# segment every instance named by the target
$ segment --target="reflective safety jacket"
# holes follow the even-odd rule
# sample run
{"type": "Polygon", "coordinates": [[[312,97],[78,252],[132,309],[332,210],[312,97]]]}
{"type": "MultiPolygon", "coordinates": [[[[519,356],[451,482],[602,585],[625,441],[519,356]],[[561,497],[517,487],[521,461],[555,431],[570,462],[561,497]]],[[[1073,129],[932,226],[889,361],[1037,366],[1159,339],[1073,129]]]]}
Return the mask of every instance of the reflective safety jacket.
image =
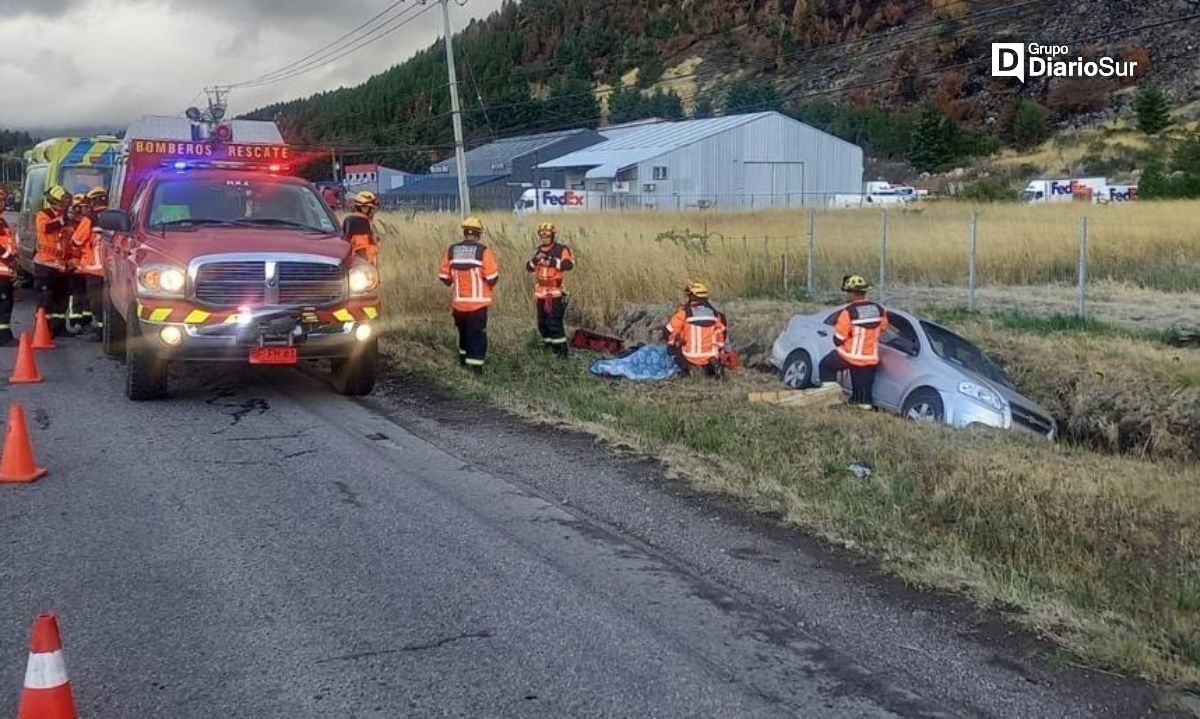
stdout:
{"type": "Polygon", "coordinates": [[[351,254],[358,254],[373,264],[377,264],[378,246],[378,240],[374,231],[371,219],[364,214],[355,212],[347,216],[343,223],[343,234],[349,241],[351,245],[351,254]]]}
{"type": "Polygon", "coordinates": [[[104,275],[103,268],[100,261],[99,246],[99,237],[94,225],[93,216],[89,214],[83,217],[75,228],[71,236],[72,258],[76,271],[82,274],[100,277],[104,275]]]}
{"type": "Polygon", "coordinates": [[[36,228],[37,242],[34,263],[59,270],[66,270],[66,247],[62,236],[65,225],[64,218],[53,210],[43,209],[36,214],[36,228]]]}
{"type": "Polygon", "coordinates": [[[449,247],[441,262],[438,278],[445,284],[453,288],[452,309],[461,312],[469,312],[488,307],[492,303],[494,288],[499,276],[499,266],[493,251],[482,243],[463,240],[449,247]]]}
{"type": "Polygon", "coordinates": [[[14,276],[18,260],[18,246],[12,232],[8,226],[0,227],[0,278],[10,278],[14,276]]]}
{"type": "Polygon", "coordinates": [[[549,244],[540,245],[535,254],[526,264],[526,271],[535,273],[534,298],[540,300],[558,298],[564,295],[563,283],[565,273],[574,269],[573,253],[570,248],[552,240],[549,244]]]}
{"type": "Polygon", "coordinates": [[[840,356],[849,364],[862,367],[873,366],[879,363],[878,347],[880,335],[889,327],[886,312],[882,306],[873,302],[863,301],[853,303],[844,308],[838,315],[834,327],[836,349],[840,356]]]}
{"type": "Polygon", "coordinates": [[[664,337],[669,345],[679,347],[684,358],[691,364],[698,366],[704,366],[717,359],[726,342],[727,324],[725,315],[717,310],[707,301],[696,301],[679,307],[669,320],[664,330],[664,337]]]}

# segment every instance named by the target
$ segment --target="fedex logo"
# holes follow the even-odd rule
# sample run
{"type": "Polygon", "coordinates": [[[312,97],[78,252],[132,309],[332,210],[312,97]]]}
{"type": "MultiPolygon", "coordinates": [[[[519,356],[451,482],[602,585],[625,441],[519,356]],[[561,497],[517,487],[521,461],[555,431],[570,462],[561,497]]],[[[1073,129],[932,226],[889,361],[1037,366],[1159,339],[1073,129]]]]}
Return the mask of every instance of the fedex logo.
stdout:
{"type": "Polygon", "coordinates": [[[1050,184],[1050,194],[1053,196],[1064,196],[1073,194],[1073,182],[1066,182],[1052,181],[1050,184]]]}
{"type": "Polygon", "coordinates": [[[544,191],[542,195],[542,204],[545,205],[569,207],[581,207],[585,205],[586,196],[580,193],[569,190],[560,192],[548,191],[544,191]]]}
{"type": "Polygon", "coordinates": [[[1109,200],[1114,202],[1123,201],[1132,201],[1136,199],[1137,195],[1137,187],[1134,185],[1126,186],[1113,186],[1109,187],[1109,200]]]}

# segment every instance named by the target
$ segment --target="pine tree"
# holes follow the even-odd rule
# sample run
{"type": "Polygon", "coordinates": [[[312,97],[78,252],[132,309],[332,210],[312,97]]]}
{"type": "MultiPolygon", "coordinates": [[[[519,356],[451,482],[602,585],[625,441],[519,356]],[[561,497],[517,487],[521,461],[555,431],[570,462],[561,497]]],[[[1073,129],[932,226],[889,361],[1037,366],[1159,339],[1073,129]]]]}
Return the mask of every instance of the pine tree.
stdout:
{"type": "Polygon", "coordinates": [[[1011,133],[1014,142],[1018,147],[1025,148],[1033,147],[1045,140],[1048,132],[1048,110],[1035,102],[1027,100],[1019,100],[1012,117],[1011,133]]]}
{"type": "Polygon", "coordinates": [[[640,91],[635,88],[621,86],[609,95],[608,105],[609,109],[609,121],[614,124],[625,123],[644,118],[648,116],[645,98],[640,91]]]}
{"type": "Polygon", "coordinates": [[[703,119],[712,117],[714,114],[714,107],[712,101],[707,97],[701,97],[695,101],[692,112],[692,119],[703,119]]]}
{"type": "Polygon", "coordinates": [[[731,85],[727,94],[724,108],[727,114],[734,114],[760,112],[781,109],[782,103],[774,86],[768,81],[754,81],[738,80],[731,85]]]}
{"type": "Polygon", "coordinates": [[[1138,129],[1144,133],[1150,135],[1156,134],[1165,129],[1170,123],[1168,99],[1162,89],[1155,85],[1146,85],[1139,94],[1135,102],[1135,107],[1138,129]]]}
{"type": "Polygon", "coordinates": [[[939,111],[933,104],[927,103],[923,107],[912,137],[910,159],[915,169],[920,172],[932,172],[947,166],[954,158],[954,151],[957,139],[957,129],[953,122],[939,111]]]}

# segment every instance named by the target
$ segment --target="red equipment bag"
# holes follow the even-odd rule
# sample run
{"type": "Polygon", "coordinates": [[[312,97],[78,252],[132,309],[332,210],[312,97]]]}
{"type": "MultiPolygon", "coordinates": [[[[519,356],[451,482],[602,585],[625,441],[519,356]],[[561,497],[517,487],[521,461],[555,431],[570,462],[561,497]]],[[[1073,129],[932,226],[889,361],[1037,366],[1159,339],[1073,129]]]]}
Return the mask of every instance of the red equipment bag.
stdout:
{"type": "Polygon", "coordinates": [[[625,349],[625,342],[619,338],[602,335],[590,330],[578,329],[573,333],[570,344],[574,349],[589,350],[613,355],[617,355],[625,349]]]}

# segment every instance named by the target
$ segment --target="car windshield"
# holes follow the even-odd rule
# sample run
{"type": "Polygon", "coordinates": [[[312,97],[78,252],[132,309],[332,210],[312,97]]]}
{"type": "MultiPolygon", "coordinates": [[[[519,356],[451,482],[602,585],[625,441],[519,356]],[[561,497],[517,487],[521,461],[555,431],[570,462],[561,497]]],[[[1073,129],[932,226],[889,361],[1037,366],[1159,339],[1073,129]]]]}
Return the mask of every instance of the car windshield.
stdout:
{"type": "Polygon", "coordinates": [[[280,181],[274,178],[249,177],[245,178],[210,178],[180,177],[163,180],[155,187],[148,206],[148,225],[154,229],[182,229],[201,226],[268,227],[291,227],[325,235],[338,235],[336,224],[319,196],[306,186],[280,181]]]}
{"type": "Polygon", "coordinates": [[[85,166],[68,166],[60,169],[59,183],[71,194],[85,194],[96,187],[109,188],[112,174],[112,168],[85,166]]]}
{"type": "Polygon", "coordinates": [[[922,326],[928,336],[934,352],[942,359],[1011,389],[1014,385],[1001,368],[985,355],[983,351],[965,339],[937,325],[922,320],[922,326]]]}

